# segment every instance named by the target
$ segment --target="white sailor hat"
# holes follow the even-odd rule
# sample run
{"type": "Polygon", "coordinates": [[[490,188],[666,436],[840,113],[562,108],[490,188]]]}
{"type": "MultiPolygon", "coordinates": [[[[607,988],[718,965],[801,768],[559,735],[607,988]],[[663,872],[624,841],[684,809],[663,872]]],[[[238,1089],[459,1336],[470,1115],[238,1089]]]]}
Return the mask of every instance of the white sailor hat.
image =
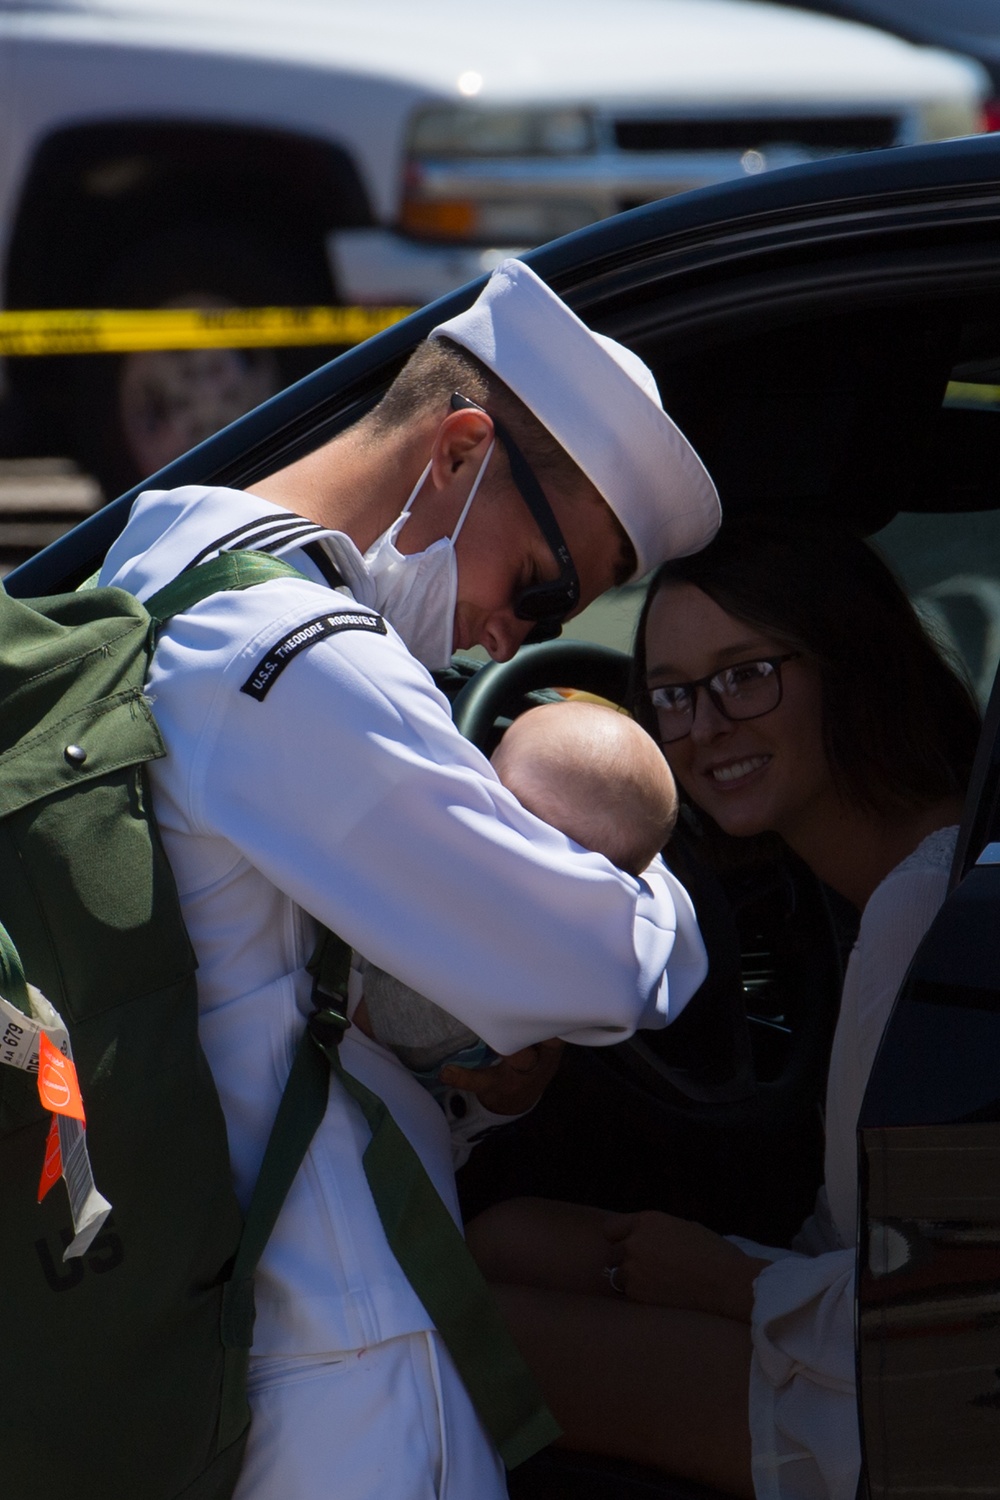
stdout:
{"type": "Polygon", "coordinates": [[[664,411],[652,372],[638,356],[618,342],[590,330],[526,264],[510,258],[499,265],[473,306],[431,330],[430,338],[445,337],[469,350],[518,396],[589,478],[620,521],[636,550],[639,577],[669,558],[689,555],[705,546],[720,526],[721,510],[715,486],[695,450],[664,411]]]}

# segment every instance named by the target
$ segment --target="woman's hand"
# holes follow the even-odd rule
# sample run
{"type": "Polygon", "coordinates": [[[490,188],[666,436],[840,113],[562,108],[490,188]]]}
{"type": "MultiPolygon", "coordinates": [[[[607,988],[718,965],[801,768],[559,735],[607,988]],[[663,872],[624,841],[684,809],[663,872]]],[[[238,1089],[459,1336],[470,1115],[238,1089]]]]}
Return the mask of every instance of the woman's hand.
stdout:
{"type": "Polygon", "coordinates": [[[637,1213],[608,1215],[603,1229],[608,1243],[608,1264],[615,1269],[609,1285],[633,1301],[716,1314],[749,1323],[753,1304],[753,1280],[769,1262],[750,1257],[726,1239],[699,1224],[652,1210],[637,1213]]]}
{"type": "Polygon", "coordinates": [[[529,1111],[538,1101],[557,1070],[565,1043],[558,1039],[551,1039],[502,1058],[495,1065],[483,1068],[467,1069],[451,1064],[442,1068],[440,1078],[447,1086],[475,1094],[483,1106],[495,1114],[515,1116],[529,1111]]]}

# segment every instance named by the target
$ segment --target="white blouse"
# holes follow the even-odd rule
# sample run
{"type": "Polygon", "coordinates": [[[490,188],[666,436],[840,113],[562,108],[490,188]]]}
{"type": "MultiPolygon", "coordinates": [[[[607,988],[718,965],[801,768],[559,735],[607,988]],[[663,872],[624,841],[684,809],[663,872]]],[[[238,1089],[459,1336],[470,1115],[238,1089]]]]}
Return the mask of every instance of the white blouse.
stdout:
{"type": "Polygon", "coordinates": [[[750,1398],[753,1478],[757,1500],[855,1500],[860,1461],[855,1382],[854,1306],[857,1217],[857,1119],[877,1049],[895,999],[915,951],[944,899],[959,829],[952,827],[933,832],[881,882],[867,903],[847,969],[827,1080],[825,1178],[814,1214],[805,1223],[790,1252],[736,1240],[748,1253],[772,1260],[755,1281],[750,1398]]]}

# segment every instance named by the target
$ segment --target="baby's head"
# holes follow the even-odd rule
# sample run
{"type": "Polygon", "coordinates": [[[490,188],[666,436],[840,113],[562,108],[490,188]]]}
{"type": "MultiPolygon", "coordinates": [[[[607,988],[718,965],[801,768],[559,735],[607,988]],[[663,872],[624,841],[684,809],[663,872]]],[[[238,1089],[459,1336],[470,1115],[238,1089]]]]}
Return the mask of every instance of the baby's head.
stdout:
{"type": "Polygon", "coordinates": [[[614,709],[587,702],[572,701],[540,705],[519,716],[505,733],[491,760],[501,781],[530,812],[557,828],[583,847],[599,852],[628,873],[639,874],[666,843],[677,817],[677,795],[673,777],[656,743],[635,721],[614,709]]]}

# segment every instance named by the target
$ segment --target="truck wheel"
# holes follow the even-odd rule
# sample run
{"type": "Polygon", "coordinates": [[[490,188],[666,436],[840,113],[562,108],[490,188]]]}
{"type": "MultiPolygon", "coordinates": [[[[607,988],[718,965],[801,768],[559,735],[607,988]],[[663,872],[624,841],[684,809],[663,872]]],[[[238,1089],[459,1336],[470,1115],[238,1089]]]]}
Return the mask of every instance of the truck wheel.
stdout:
{"type": "MultiPolygon", "coordinates": [[[[334,349],[316,347],[300,349],[233,349],[147,352],[79,358],[71,374],[71,429],[77,461],[97,477],[108,499],[149,475],[332,356],[334,349]]],[[[94,305],[112,308],[215,307],[324,304],[334,295],[318,246],[313,255],[300,244],[215,227],[191,225],[151,240],[133,250],[112,268],[93,299],[94,305]]]]}

